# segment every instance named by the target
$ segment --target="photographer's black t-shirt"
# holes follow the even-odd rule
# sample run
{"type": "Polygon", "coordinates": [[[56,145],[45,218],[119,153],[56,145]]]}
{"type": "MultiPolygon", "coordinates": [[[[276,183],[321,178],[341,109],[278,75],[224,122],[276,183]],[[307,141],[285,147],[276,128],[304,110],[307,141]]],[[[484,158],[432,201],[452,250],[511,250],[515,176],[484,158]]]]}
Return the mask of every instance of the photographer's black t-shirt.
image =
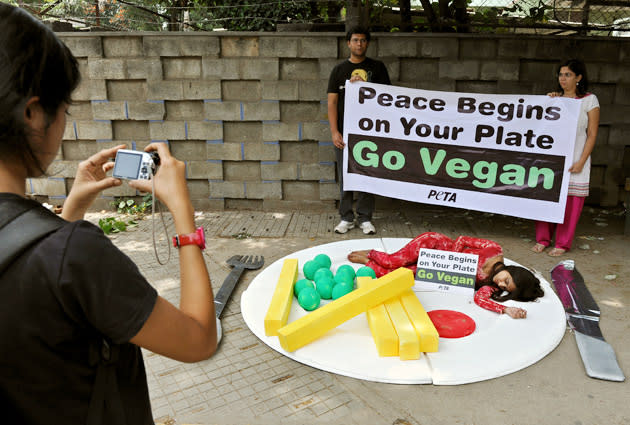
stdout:
{"type": "MultiPolygon", "coordinates": [[[[127,424],[153,424],[144,364],[140,348],[128,342],[142,327],[153,310],[158,294],[140,273],[135,264],[109,241],[100,229],[84,220],[65,225],[39,242],[22,255],[0,277],[0,410],[5,417],[22,424],[85,424],[97,369],[89,364],[90,344],[98,343],[104,336],[120,346],[119,360],[115,363],[118,386],[112,390],[119,392],[127,424]]],[[[0,202],[12,194],[0,194],[0,202]]]]}
{"type": "Polygon", "coordinates": [[[345,95],[345,86],[346,80],[349,80],[355,71],[369,82],[390,85],[391,83],[387,70],[383,62],[366,57],[361,63],[354,63],[347,60],[335,66],[332,71],[329,80],[327,93],[335,93],[339,95],[337,107],[338,117],[338,130],[343,134],[343,122],[345,95]]]}

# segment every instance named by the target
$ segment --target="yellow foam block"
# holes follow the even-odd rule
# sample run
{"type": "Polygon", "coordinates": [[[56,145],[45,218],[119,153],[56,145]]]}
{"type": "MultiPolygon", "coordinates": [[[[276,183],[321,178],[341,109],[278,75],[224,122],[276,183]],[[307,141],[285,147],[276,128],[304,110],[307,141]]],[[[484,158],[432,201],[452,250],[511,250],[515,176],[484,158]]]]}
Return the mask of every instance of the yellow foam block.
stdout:
{"type": "MultiPolygon", "coordinates": [[[[369,327],[377,349],[378,355],[382,357],[399,355],[399,343],[398,336],[396,332],[385,307],[382,303],[366,311],[366,315],[369,327]]],[[[359,288],[368,284],[372,281],[372,277],[357,277],[357,285],[359,288]]]]}
{"type": "Polygon", "coordinates": [[[290,310],[293,298],[293,287],[297,279],[298,273],[298,259],[287,259],[283,261],[283,266],[264,320],[265,335],[270,336],[275,336],[280,328],[286,324],[290,310]]]}
{"type": "Polygon", "coordinates": [[[399,296],[386,301],[384,304],[394,327],[399,339],[399,355],[402,360],[412,360],[420,358],[420,341],[415,329],[402,305],[399,296]]]}
{"type": "Polygon", "coordinates": [[[407,290],[400,297],[401,302],[417,333],[420,340],[420,350],[423,352],[438,352],[439,334],[429,317],[413,290],[407,290]]]}
{"type": "Polygon", "coordinates": [[[400,295],[403,291],[412,287],[414,283],[413,271],[405,268],[400,268],[378,279],[373,280],[368,284],[349,293],[286,325],[278,330],[279,341],[283,349],[292,352],[315,340],[334,328],[348,320],[393,297],[400,295]]]}

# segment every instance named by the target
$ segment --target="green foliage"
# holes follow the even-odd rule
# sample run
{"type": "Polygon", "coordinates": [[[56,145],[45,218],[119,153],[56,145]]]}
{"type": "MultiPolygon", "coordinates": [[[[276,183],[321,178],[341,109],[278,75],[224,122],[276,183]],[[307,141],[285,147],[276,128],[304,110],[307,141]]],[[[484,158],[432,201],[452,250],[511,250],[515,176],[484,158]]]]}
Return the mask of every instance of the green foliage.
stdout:
{"type": "Polygon", "coordinates": [[[133,0],[126,1],[112,0],[61,0],[9,0],[9,3],[22,7],[34,15],[44,20],[56,19],[64,19],[76,25],[82,24],[88,27],[94,28],[98,27],[113,30],[160,30],[164,19],[157,13],[151,13],[152,9],[157,11],[162,6],[170,7],[174,1],[147,0],[140,2],[133,0]],[[135,8],[134,3],[142,4],[135,8]]]}
{"type": "Polygon", "coordinates": [[[369,7],[369,20],[372,25],[379,25],[383,20],[383,14],[387,11],[391,10],[393,6],[394,7],[398,7],[399,3],[399,0],[376,0],[372,1],[369,7]]]}
{"type": "Polygon", "coordinates": [[[547,11],[553,10],[553,7],[544,3],[543,0],[538,0],[538,4],[533,7],[529,7],[529,5],[522,6],[515,2],[511,8],[505,8],[506,11],[514,13],[515,12],[519,12],[525,15],[525,21],[530,23],[539,22],[545,23],[549,20],[546,15],[547,11]]]}
{"type": "Polygon", "coordinates": [[[547,15],[546,17],[546,12],[554,9],[548,5],[543,3],[542,0],[539,0],[539,4],[535,7],[529,8],[529,17],[531,21],[538,22],[547,22],[548,20],[547,15]]]}
{"type": "Polygon", "coordinates": [[[412,18],[412,27],[414,32],[422,32],[426,31],[435,32],[470,32],[469,23],[469,11],[467,7],[471,0],[444,0],[430,1],[428,0],[422,4],[426,7],[422,16],[417,16],[412,18]]]}
{"type": "Polygon", "coordinates": [[[219,28],[242,31],[275,31],[278,23],[323,21],[328,14],[328,7],[324,2],[320,5],[306,0],[145,0],[63,0],[8,0],[13,4],[20,4],[32,13],[44,19],[57,18],[67,19],[75,23],[83,23],[89,27],[97,27],[114,30],[127,30],[150,31],[191,29],[196,30],[210,30],[219,28]],[[188,12],[190,17],[185,20],[184,12],[188,12]]]}
{"type": "Polygon", "coordinates": [[[310,5],[306,1],[294,0],[270,0],[262,2],[258,0],[210,0],[203,3],[211,7],[207,10],[209,21],[208,25],[215,28],[223,28],[234,31],[274,31],[278,23],[302,22],[309,21],[316,17],[312,12],[310,5]]]}
{"type": "Polygon", "coordinates": [[[331,9],[327,3],[322,3],[318,6],[317,15],[319,16],[313,16],[312,18],[317,21],[322,22],[336,22],[338,18],[339,13],[334,13],[340,11],[337,9],[331,9]]]}
{"type": "MultiPolygon", "coordinates": [[[[45,20],[62,19],[77,25],[84,23],[86,27],[125,31],[145,31],[182,30],[205,31],[220,29],[239,31],[275,31],[280,23],[307,23],[338,22],[345,19],[347,1],[332,2],[308,0],[97,0],[3,0],[24,8],[37,17],[45,20]]],[[[504,32],[512,21],[535,27],[550,23],[554,4],[544,0],[529,0],[525,2],[513,2],[511,7],[470,7],[471,0],[421,0],[422,5],[427,9],[420,15],[413,15],[411,26],[406,23],[399,23],[392,20],[393,10],[401,5],[400,0],[361,0],[357,2],[362,11],[361,15],[375,31],[387,31],[391,32],[406,31],[458,32],[479,31],[504,32]]],[[[421,6],[415,1],[412,7],[417,10],[421,6]]]]}
{"type": "Polygon", "coordinates": [[[140,216],[145,214],[149,210],[151,209],[152,203],[152,194],[148,194],[143,196],[141,204],[137,204],[135,200],[131,198],[117,200],[111,204],[117,209],[118,214],[124,214],[140,216]]]}
{"type": "Polygon", "coordinates": [[[107,218],[99,219],[99,226],[106,235],[114,233],[118,233],[127,230],[127,223],[124,222],[115,217],[109,217],[107,218]]]}
{"type": "Polygon", "coordinates": [[[134,216],[132,219],[126,222],[117,217],[111,217],[100,219],[98,224],[105,234],[119,233],[125,231],[129,228],[137,226],[137,219],[141,217],[149,211],[150,211],[152,204],[152,194],[147,194],[142,199],[141,203],[137,204],[133,198],[122,199],[112,202],[112,206],[116,208],[118,214],[124,214],[134,216]]]}
{"type": "Polygon", "coordinates": [[[499,10],[496,8],[479,8],[475,13],[475,19],[481,20],[485,22],[495,22],[498,18],[499,10]]]}

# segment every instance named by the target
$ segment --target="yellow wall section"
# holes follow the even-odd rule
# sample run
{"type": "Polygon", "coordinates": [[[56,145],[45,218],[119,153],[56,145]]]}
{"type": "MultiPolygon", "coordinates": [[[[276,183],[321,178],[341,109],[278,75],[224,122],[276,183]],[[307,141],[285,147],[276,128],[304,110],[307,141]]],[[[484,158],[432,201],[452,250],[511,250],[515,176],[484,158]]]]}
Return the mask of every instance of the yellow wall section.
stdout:
{"type": "Polygon", "coordinates": [[[293,297],[293,287],[297,279],[298,273],[298,259],[287,259],[284,260],[280,275],[266,315],[264,321],[265,332],[266,336],[276,336],[278,329],[286,324],[291,306],[293,297]]]}
{"type": "Polygon", "coordinates": [[[378,279],[373,280],[367,285],[357,289],[350,293],[333,301],[290,323],[278,330],[279,341],[283,349],[292,352],[315,340],[337,326],[379,304],[390,298],[400,295],[403,291],[412,287],[414,283],[413,271],[405,268],[400,268],[378,279]]]}
{"type": "MultiPolygon", "coordinates": [[[[382,357],[399,355],[399,343],[398,336],[396,332],[385,307],[382,303],[366,311],[367,321],[377,349],[378,355],[382,357]]],[[[357,277],[357,285],[359,288],[367,284],[372,281],[372,277],[357,277]]]]}
{"type": "Polygon", "coordinates": [[[396,297],[385,302],[384,304],[390,317],[399,339],[399,355],[402,360],[412,360],[420,358],[420,343],[418,335],[407,314],[401,303],[400,298],[396,297]]]}
{"type": "Polygon", "coordinates": [[[413,290],[409,290],[404,292],[400,297],[401,302],[417,333],[420,340],[420,350],[423,352],[438,352],[439,335],[436,329],[422,305],[413,290]]]}

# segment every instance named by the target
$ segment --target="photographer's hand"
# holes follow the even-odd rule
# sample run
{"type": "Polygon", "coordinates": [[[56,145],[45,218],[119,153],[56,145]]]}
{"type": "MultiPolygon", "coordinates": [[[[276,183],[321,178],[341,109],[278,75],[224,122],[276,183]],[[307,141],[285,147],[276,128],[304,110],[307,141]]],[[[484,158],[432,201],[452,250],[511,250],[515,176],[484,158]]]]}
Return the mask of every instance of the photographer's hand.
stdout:
{"type": "MultiPolygon", "coordinates": [[[[176,229],[178,233],[190,233],[195,231],[193,218],[194,212],[190,199],[186,179],[186,167],[184,162],[178,160],[172,156],[166,143],[152,143],[144,150],[148,152],[157,151],[160,157],[160,166],[155,176],[153,176],[155,193],[158,199],[162,201],[173,215],[175,221],[176,227],[184,227],[176,229]]],[[[150,180],[134,180],[129,182],[130,186],[140,191],[144,192],[151,193],[153,184],[150,180]]]]}
{"type": "MultiPolygon", "coordinates": [[[[196,361],[206,359],[216,351],[217,335],[213,293],[202,251],[195,245],[186,245],[179,248],[181,288],[179,310],[160,296],[147,321],[138,334],[131,339],[133,343],[158,353],[180,361],[196,361]]],[[[160,157],[160,166],[155,176],[153,176],[156,195],[168,208],[172,214],[177,234],[188,234],[195,231],[194,212],[187,187],[184,163],[173,157],[165,143],[154,143],[147,146],[146,151],[157,151],[160,157]]],[[[130,186],[145,192],[152,192],[152,181],[140,180],[129,181],[130,186]]]]}
{"type": "Polygon", "coordinates": [[[66,221],[74,221],[82,219],[85,213],[100,192],[108,188],[121,185],[121,181],[113,177],[109,177],[105,174],[114,167],[114,163],[108,161],[115,157],[116,153],[119,149],[123,149],[126,145],[120,145],[113,148],[103,150],[93,155],[79,164],[73,185],[71,191],[64,203],[61,215],[66,221]]]}

